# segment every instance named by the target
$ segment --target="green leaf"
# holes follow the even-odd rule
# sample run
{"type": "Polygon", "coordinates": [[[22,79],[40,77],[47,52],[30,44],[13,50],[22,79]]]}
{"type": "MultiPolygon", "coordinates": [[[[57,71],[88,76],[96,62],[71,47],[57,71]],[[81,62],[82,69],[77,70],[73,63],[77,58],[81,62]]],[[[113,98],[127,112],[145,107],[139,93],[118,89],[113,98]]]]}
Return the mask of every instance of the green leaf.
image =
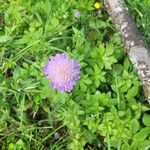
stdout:
{"type": "Polygon", "coordinates": [[[45,4],[46,4],[45,7],[45,13],[47,17],[47,19],[50,15],[50,13],[52,8],[50,7],[52,7],[50,1],[47,0],[45,4]]]}
{"type": "Polygon", "coordinates": [[[52,26],[57,27],[59,24],[59,20],[56,18],[52,18],[51,21],[52,26]]]}
{"type": "Polygon", "coordinates": [[[121,64],[115,64],[112,69],[111,74],[112,72],[112,76],[120,76],[122,74],[123,68],[121,64]]]}
{"type": "Polygon", "coordinates": [[[142,129],[137,133],[135,134],[134,139],[136,141],[142,141],[146,139],[149,134],[150,136],[150,127],[146,127],[142,129]]]}
{"type": "Polygon", "coordinates": [[[131,150],[149,150],[150,146],[150,141],[149,140],[145,140],[141,142],[137,141],[133,141],[133,142],[130,147],[131,150]]]}
{"type": "Polygon", "coordinates": [[[123,84],[120,90],[122,93],[127,92],[130,87],[131,87],[132,83],[133,82],[129,79],[130,80],[126,80],[124,86],[123,84]]]}
{"type": "Polygon", "coordinates": [[[133,133],[136,133],[139,129],[140,125],[139,127],[139,123],[137,119],[132,119],[130,123],[130,128],[133,133]]]}
{"type": "Polygon", "coordinates": [[[150,127],[150,115],[146,114],[145,113],[142,119],[142,122],[143,120],[144,125],[150,127]]]}
{"type": "Polygon", "coordinates": [[[127,143],[122,145],[121,150],[129,150],[129,145],[127,143]]]}
{"type": "Polygon", "coordinates": [[[124,67],[126,70],[130,70],[129,69],[131,65],[131,64],[128,58],[126,58],[123,65],[124,65],[124,67]]]}
{"type": "Polygon", "coordinates": [[[20,68],[21,67],[17,66],[16,67],[14,70],[13,74],[13,78],[16,79],[20,76],[20,68]]]}
{"type": "Polygon", "coordinates": [[[138,86],[133,86],[132,88],[128,90],[127,97],[129,99],[135,97],[137,95],[139,88],[138,86]]]}
{"type": "Polygon", "coordinates": [[[114,49],[113,44],[109,43],[111,44],[106,45],[106,49],[105,56],[108,56],[113,55],[114,49]]]}
{"type": "Polygon", "coordinates": [[[146,106],[142,106],[142,111],[144,112],[150,110],[150,108],[146,106]]]}
{"type": "Polygon", "coordinates": [[[0,36],[0,43],[4,43],[11,40],[13,38],[11,36],[7,35],[2,35],[4,36],[0,36]]]}

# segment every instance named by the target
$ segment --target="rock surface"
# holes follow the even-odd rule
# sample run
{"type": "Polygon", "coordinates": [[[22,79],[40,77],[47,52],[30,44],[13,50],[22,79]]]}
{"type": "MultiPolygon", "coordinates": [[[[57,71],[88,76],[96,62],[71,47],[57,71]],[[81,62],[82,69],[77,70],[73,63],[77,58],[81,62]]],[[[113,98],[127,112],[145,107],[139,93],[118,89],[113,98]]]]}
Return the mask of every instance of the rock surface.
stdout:
{"type": "Polygon", "coordinates": [[[104,0],[104,3],[107,10],[112,19],[113,22],[120,33],[122,37],[126,51],[130,59],[137,71],[139,76],[143,83],[143,87],[144,89],[145,95],[149,103],[150,103],[150,50],[147,46],[140,34],[134,22],[131,17],[125,4],[123,0],[104,0]]]}

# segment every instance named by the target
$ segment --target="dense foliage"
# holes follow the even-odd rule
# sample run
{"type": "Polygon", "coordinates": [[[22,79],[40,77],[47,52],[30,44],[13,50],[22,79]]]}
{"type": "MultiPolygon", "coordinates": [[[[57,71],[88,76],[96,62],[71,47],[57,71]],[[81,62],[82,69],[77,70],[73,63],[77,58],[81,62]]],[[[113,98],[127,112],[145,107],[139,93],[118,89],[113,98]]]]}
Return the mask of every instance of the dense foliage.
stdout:
{"type": "MultiPolygon", "coordinates": [[[[53,150],[67,149],[72,150],[80,150],[84,149],[89,150],[103,149],[132,150],[144,150],[150,146],[150,108],[143,95],[142,86],[134,69],[124,51],[121,40],[103,6],[98,10],[94,9],[94,0],[40,0],[2,0],[0,3],[0,103],[0,149],[5,150],[30,150],[28,149],[44,150],[48,149],[53,150]],[[80,68],[81,72],[80,79],[71,93],[62,93],[55,91],[49,87],[49,82],[43,73],[43,67],[49,57],[57,53],[65,53],[72,58],[80,61],[80,68]]],[[[149,26],[150,22],[149,12],[150,4],[149,0],[137,0],[133,1],[128,0],[127,3],[139,26],[149,45],[150,41],[150,30],[149,26]]]]}

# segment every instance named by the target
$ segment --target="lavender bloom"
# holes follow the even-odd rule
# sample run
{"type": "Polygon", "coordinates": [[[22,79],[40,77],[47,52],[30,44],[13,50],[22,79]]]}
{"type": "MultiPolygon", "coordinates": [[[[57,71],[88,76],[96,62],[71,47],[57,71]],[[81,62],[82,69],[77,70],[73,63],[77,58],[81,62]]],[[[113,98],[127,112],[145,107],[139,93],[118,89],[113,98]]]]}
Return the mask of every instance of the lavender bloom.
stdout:
{"type": "Polygon", "coordinates": [[[78,18],[79,18],[81,14],[80,13],[79,11],[76,11],[74,14],[75,17],[78,18]]]}
{"type": "Polygon", "coordinates": [[[50,57],[50,58],[46,64],[44,68],[44,73],[51,82],[51,85],[50,85],[52,88],[57,90],[61,92],[70,92],[73,88],[77,81],[78,81],[80,72],[79,62],[73,59],[70,59],[67,55],[63,54],[57,54],[54,56],[50,57]]]}

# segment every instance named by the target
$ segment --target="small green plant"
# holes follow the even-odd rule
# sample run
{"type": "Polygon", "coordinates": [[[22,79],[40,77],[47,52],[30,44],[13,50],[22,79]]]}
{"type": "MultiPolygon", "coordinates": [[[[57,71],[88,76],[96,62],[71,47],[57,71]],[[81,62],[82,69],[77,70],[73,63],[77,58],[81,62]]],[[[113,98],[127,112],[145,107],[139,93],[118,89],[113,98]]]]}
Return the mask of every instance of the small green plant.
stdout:
{"type": "MultiPolygon", "coordinates": [[[[121,40],[103,6],[97,9],[94,8],[95,1],[91,0],[82,0],[78,1],[74,0],[47,0],[43,1],[21,0],[2,0],[0,3],[0,101],[0,149],[5,150],[28,150],[32,149],[41,150],[49,149],[54,150],[80,150],[84,149],[89,150],[107,149],[110,150],[114,149],[119,150],[141,150],[148,149],[150,144],[150,125],[149,121],[150,115],[149,113],[150,109],[143,96],[142,85],[131,63],[125,53],[121,40]],[[77,83],[71,92],[64,92],[62,93],[49,87],[50,82],[45,76],[43,72],[43,68],[48,58],[57,53],[66,53],[70,58],[78,60],[80,65],[80,77],[77,83]]],[[[136,21],[147,41],[149,40],[148,15],[150,5],[148,0],[141,2],[138,0],[132,2],[128,0],[127,3],[134,17],[138,14],[136,21]]]]}

